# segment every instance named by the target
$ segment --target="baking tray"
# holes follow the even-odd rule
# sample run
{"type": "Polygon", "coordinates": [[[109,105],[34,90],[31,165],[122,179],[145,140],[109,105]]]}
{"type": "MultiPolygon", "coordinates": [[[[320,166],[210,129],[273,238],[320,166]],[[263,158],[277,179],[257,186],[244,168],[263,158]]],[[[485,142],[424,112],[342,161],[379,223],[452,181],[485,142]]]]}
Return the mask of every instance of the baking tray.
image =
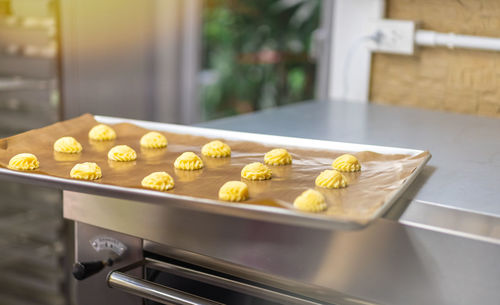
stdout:
{"type": "MultiPolygon", "coordinates": [[[[287,224],[321,228],[353,230],[362,228],[383,215],[403,193],[421,171],[430,158],[429,153],[423,161],[390,196],[382,205],[378,207],[370,217],[357,219],[348,219],[338,216],[303,213],[293,210],[269,206],[240,203],[236,205],[220,201],[142,189],[130,188],[104,184],[90,183],[83,181],[9,170],[4,168],[0,168],[0,175],[14,181],[58,188],[64,190],[138,201],[147,202],[154,204],[162,204],[174,207],[237,217],[241,217],[287,224]]],[[[222,138],[227,140],[253,142],[273,146],[283,146],[289,148],[316,149],[321,150],[342,151],[354,153],[364,151],[370,151],[383,154],[400,154],[415,156],[425,152],[420,150],[327,141],[239,132],[143,121],[102,116],[95,116],[96,121],[106,124],[130,123],[146,129],[213,138],[222,138]]]]}

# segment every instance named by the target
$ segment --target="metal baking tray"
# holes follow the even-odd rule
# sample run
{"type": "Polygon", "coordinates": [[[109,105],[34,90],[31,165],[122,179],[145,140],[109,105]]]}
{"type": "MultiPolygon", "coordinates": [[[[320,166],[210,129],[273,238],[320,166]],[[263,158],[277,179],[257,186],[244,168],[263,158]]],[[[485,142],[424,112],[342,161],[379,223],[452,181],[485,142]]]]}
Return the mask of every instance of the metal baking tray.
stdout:
{"type": "MultiPolygon", "coordinates": [[[[241,203],[237,205],[220,201],[166,193],[142,189],[138,189],[101,184],[17,171],[0,168],[0,176],[13,181],[57,188],[65,190],[123,199],[133,200],[155,204],[167,204],[172,207],[225,215],[233,217],[240,217],[286,224],[320,228],[348,230],[361,229],[384,214],[404,192],[422,170],[430,157],[430,153],[425,159],[388,200],[383,203],[370,218],[355,220],[316,214],[303,213],[282,208],[241,203]]],[[[223,138],[229,140],[254,142],[269,145],[301,148],[351,152],[370,151],[385,154],[403,154],[414,156],[424,152],[420,150],[327,141],[239,132],[152,122],[102,116],[94,116],[98,122],[106,124],[130,123],[147,129],[209,137],[223,138]]]]}

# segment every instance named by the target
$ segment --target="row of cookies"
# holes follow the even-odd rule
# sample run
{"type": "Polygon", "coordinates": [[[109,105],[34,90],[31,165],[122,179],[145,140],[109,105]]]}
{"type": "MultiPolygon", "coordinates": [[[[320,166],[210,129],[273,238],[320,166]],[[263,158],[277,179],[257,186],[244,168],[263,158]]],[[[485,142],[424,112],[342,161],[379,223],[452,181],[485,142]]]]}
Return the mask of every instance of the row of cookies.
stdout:
{"type": "MultiPolygon", "coordinates": [[[[335,170],[325,170],[316,179],[315,184],[320,187],[329,188],[339,188],[347,186],[346,178],[337,171],[357,171],[361,169],[359,162],[354,156],[346,154],[336,159],[332,165],[335,170]]],[[[297,209],[313,212],[318,212],[326,209],[326,204],[323,196],[318,192],[310,189],[302,194],[295,200],[294,205],[297,209]]],[[[219,199],[229,201],[242,201],[248,199],[248,186],[242,181],[228,181],[219,189],[219,199]]],[[[174,180],[167,172],[154,172],[143,179],[141,183],[142,187],[163,191],[174,188],[174,180]]],[[[94,180],[102,178],[102,171],[96,163],[86,162],[74,166],[70,172],[70,176],[76,179],[94,180]]],[[[271,179],[272,173],[270,168],[258,161],[247,165],[241,170],[241,177],[250,180],[264,180],[271,179]]],[[[203,161],[194,152],[184,152],[175,160],[174,165],[176,169],[185,170],[197,170],[203,168],[203,161]]],[[[220,141],[212,141],[202,146],[202,154],[208,157],[221,158],[230,157],[231,149],[227,144],[220,141]]],[[[39,163],[35,155],[29,154],[20,154],[13,157],[9,163],[9,169],[29,170],[38,168],[39,163]]],[[[108,151],[108,159],[119,162],[126,162],[136,160],[137,155],[133,149],[126,145],[118,145],[108,151]]],[[[290,165],[293,159],[286,149],[278,148],[265,153],[264,162],[269,165],[290,165]]],[[[54,144],[54,151],[65,153],[80,153],[83,148],[77,140],[71,137],[64,137],[57,140],[54,144]]],[[[89,139],[96,141],[107,141],[116,139],[116,132],[107,125],[100,124],[89,130],[89,139]]],[[[147,148],[165,148],[168,143],[166,138],[158,132],[149,132],[140,139],[141,146],[147,148]]]]}

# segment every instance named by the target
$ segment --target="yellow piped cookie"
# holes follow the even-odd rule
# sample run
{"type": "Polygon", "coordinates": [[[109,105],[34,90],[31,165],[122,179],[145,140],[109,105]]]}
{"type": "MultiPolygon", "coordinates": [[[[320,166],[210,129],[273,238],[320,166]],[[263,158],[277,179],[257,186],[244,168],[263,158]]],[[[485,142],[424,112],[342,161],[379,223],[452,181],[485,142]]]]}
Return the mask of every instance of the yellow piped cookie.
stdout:
{"type": "Polygon", "coordinates": [[[293,204],[296,209],[307,212],[315,212],[313,213],[321,212],[327,209],[327,205],[324,197],[321,193],[313,189],[309,189],[305,191],[295,199],[293,204]]]}
{"type": "Polygon", "coordinates": [[[181,170],[197,170],[203,168],[203,162],[199,156],[192,152],[185,152],[179,156],[175,161],[174,163],[174,167],[181,170]]]}
{"type": "Polygon", "coordinates": [[[88,180],[96,180],[101,178],[102,176],[101,168],[95,163],[93,162],[86,162],[84,163],[77,164],[71,169],[70,173],[70,177],[75,179],[88,180]]]}
{"type": "Polygon", "coordinates": [[[55,141],[54,146],[53,144],[54,151],[62,153],[68,153],[72,154],[81,152],[82,150],[82,146],[75,138],[68,136],[64,137],[62,137],[55,141]]]}
{"type": "Polygon", "coordinates": [[[202,151],[201,151],[204,156],[218,158],[229,157],[231,154],[231,148],[227,144],[223,142],[218,140],[214,140],[206,144],[202,147],[202,151]]]}
{"type": "Polygon", "coordinates": [[[108,126],[103,124],[100,124],[95,126],[90,130],[88,135],[91,140],[100,141],[107,141],[116,139],[116,133],[112,128],[108,126]]]}
{"type": "Polygon", "coordinates": [[[220,200],[236,202],[242,201],[247,199],[249,191],[248,192],[248,187],[244,182],[236,181],[227,181],[219,190],[218,196],[220,200]]]}
{"type": "Polygon", "coordinates": [[[259,162],[255,162],[247,165],[242,169],[241,173],[241,177],[251,180],[264,180],[271,179],[272,175],[272,171],[265,165],[259,162]]]}
{"type": "Polygon", "coordinates": [[[270,151],[265,154],[264,159],[265,163],[271,165],[287,165],[292,163],[292,158],[288,151],[286,149],[278,148],[270,151]]]}
{"type": "Polygon", "coordinates": [[[152,131],[147,133],[143,136],[141,137],[140,142],[141,147],[148,148],[163,148],[167,146],[168,142],[165,136],[161,133],[152,131]]]}
{"type": "Polygon", "coordinates": [[[174,186],[174,180],[168,173],[164,172],[154,172],[142,179],[141,185],[145,188],[147,188],[160,191],[166,191],[172,189],[174,186]]]}
{"type": "Polygon", "coordinates": [[[15,170],[33,170],[39,168],[39,162],[36,156],[32,154],[28,153],[22,153],[16,155],[10,159],[8,166],[8,168],[15,170]]]}
{"type": "Polygon", "coordinates": [[[124,162],[133,161],[137,159],[137,155],[134,149],[126,145],[117,145],[109,150],[108,155],[108,159],[113,161],[124,162]]]}
{"type": "Polygon", "coordinates": [[[359,171],[361,170],[361,166],[358,160],[355,156],[348,154],[344,154],[335,159],[332,165],[333,168],[339,171],[346,172],[354,172],[359,171]]]}
{"type": "Polygon", "coordinates": [[[325,170],[318,175],[315,181],[315,183],[317,186],[331,189],[335,189],[347,187],[347,182],[345,177],[339,172],[335,170],[325,170]]]}

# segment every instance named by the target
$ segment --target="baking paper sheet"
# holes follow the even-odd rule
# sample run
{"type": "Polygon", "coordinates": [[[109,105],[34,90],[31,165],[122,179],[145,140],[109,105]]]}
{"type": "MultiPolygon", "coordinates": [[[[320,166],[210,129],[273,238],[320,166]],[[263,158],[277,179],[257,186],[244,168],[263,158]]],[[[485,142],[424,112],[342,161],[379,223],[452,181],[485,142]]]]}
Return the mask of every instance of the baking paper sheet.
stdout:
{"type": "Polygon", "coordinates": [[[362,171],[354,173],[343,173],[350,185],[346,188],[332,190],[316,187],[314,183],[316,177],[323,170],[330,169],[334,159],[345,152],[328,150],[302,149],[287,147],[293,158],[293,164],[288,166],[269,166],[273,173],[272,179],[264,181],[248,181],[240,177],[240,171],[247,164],[253,162],[263,162],[264,154],[275,147],[250,142],[226,140],[222,138],[211,138],[174,133],[162,132],[168,139],[168,147],[164,149],[145,149],[140,147],[139,140],[149,130],[127,123],[112,125],[118,136],[116,140],[105,142],[95,142],[88,139],[88,131],[98,123],[91,114],[87,114],[80,117],[0,140],[0,167],[7,167],[10,158],[19,153],[34,153],[40,161],[40,168],[30,172],[70,179],[70,170],[76,163],[95,162],[101,167],[103,175],[102,179],[88,182],[114,185],[141,189],[141,180],[150,173],[156,171],[166,171],[175,179],[175,187],[169,193],[209,199],[217,199],[218,190],[227,180],[243,180],[249,187],[250,198],[245,203],[293,209],[293,200],[305,190],[312,187],[325,195],[329,208],[323,214],[340,216],[349,219],[362,219],[371,218],[378,209],[405,181],[417,167],[425,161],[430,153],[424,152],[415,156],[382,154],[368,151],[354,153],[362,165],[362,171]],[[202,157],[205,166],[202,170],[192,171],[176,170],[173,165],[175,159],[184,151],[192,151],[202,157]],[[209,158],[201,155],[201,146],[213,139],[223,140],[232,148],[231,158],[209,158]],[[127,144],[137,151],[137,161],[129,162],[107,161],[107,153],[114,145],[127,144]],[[73,136],[83,145],[83,151],[79,154],[67,154],[53,152],[53,143],[62,136],[73,136]]]}

